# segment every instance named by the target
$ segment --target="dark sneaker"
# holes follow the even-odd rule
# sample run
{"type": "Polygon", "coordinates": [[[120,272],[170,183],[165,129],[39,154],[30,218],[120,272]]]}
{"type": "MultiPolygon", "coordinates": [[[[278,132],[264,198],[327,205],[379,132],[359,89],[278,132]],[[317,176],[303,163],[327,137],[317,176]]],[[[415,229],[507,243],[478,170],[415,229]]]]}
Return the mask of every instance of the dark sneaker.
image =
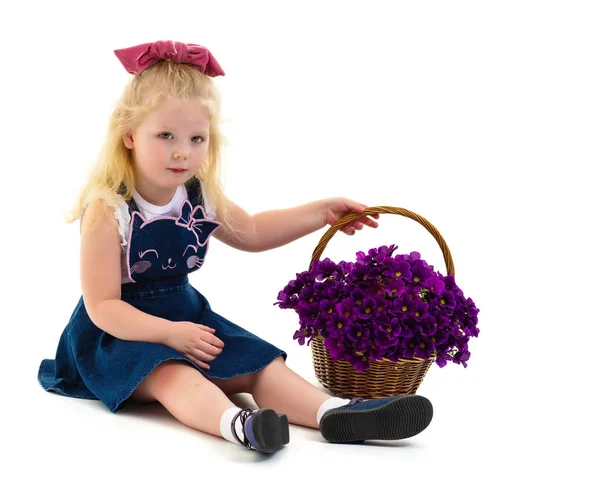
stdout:
{"type": "Polygon", "coordinates": [[[361,443],[367,439],[384,440],[395,440],[408,438],[422,432],[431,422],[433,415],[432,403],[426,397],[415,395],[399,395],[391,397],[366,400],[359,398],[352,399],[349,404],[326,411],[319,424],[321,432],[324,438],[333,443],[361,443]]]}
{"type": "Polygon", "coordinates": [[[287,416],[283,414],[277,414],[273,409],[258,409],[244,408],[239,411],[233,419],[231,425],[232,432],[237,441],[244,446],[262,453],[273,453],[282,448],[285,444],[289,443],[289,428],[287,416]],[[235,423],[239,416],[244,434],[243,440],[239,438],[235,429],[235,423]]]}

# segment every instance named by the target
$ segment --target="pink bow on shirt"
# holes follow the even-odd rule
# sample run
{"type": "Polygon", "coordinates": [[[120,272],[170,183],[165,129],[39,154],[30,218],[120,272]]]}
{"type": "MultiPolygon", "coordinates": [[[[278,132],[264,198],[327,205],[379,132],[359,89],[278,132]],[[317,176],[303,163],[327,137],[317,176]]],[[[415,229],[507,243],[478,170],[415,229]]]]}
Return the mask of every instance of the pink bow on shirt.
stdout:
{"type": "Polygon", "coordinates": [[[224,76],[225,73],[217,61],[207,48],[203,46],[194,44],[188,44],[172,41],[161,41],[151,43],[147,43],[127,48],[114,50],[115,54],[127,71],[132,74],[139,73],[161,60],[170,60],[176,63],[184,63],[192,65],[198,68],[200,72],[212,77],[217,76],[224,76]]]}

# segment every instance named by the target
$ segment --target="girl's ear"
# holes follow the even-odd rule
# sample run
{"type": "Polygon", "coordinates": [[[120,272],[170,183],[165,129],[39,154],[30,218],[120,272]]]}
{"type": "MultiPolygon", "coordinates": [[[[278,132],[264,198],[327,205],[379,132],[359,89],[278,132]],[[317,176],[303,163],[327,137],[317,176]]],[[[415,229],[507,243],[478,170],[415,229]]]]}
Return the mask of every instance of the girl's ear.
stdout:
{"type": "Polygon", "coordinates": [[[124,134],[122,138],[125,146],[129,149],[133,149],[134,145],[134,141],[133,138],[132,133],[129,129],[126,134],[124,134]]]}

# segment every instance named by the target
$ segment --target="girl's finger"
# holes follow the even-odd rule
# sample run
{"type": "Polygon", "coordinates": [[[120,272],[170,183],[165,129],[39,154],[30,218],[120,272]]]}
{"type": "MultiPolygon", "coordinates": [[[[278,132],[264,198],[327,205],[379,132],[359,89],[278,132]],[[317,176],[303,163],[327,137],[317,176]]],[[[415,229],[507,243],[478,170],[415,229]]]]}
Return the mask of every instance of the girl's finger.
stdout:
{"type": "Polygon", "coordinates": [[[208,354],[215,356],[221,353],[222,349],[206,341],[201,341],[199,344],[195,345],[196,349],[203,351],[208,354]]]}
{"type": "Polygon", "coordinates": [[[197,342],[196,340],[196,345],[200,345],[201,341],[217,348],[222,348],[225,344],[211,332],[204,332],[199,335],[198,340],[197,342]]]}
{"type": "Polygon", "coordinates": [[[208,342],[212,345],[218,348],[223,348],[224,344],[222,340],[213,335],[208,342]]]}
{"type": "Polygon", "coordinates": [[[192,352],[194,357],[195,357],[199,360],[206,361],[210,361],[214,360],[216,356],[208,353],[198,348],[195,348],[192,352]]]}
{"type": "Polygon", "coordinates": [[[211,328],[201,324],[196,325],[201,329],[205,330],[203,331],[215,332],[215,329],[213,328],[211,328]]]}
{"type": "MultiPolygon", "coordinates": [[[[373,213],[375,214],[368,215],[378,220],[380,215],[377,213],[373,213]]],[[[369,206],[365,204],[361,203],[360,204],[361,206],[366,209],[370,207],[369,206]]]]}
{"type": "Polygon", "coordinates": [[[185,356],[193,362],[203,369],[210,369],[210,366],[202,361],[198,360],[192,356],[186,353],[184,353],[185,356]]]}

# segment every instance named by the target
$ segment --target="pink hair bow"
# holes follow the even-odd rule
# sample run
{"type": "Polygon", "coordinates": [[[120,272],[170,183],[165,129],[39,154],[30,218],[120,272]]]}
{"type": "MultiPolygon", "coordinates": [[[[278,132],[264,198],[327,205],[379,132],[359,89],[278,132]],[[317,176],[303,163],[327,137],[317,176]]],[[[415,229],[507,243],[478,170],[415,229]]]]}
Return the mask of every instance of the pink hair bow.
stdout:
{"type": "Polygon", "coordinates": [[[115,54],[127,71],[132,74],[136,74],[141,72],[161,60],[170,60],[176,63],[184,63],[192,65],[198,68],[200,72],[212,77],[217,76],[224,76],[225,73],[217,61],[207,48],[203,46],[194,44],[188,44],[172,41],[161,41],[150,43],[146,43],[127,48],[114,50],[115,54]]]}

